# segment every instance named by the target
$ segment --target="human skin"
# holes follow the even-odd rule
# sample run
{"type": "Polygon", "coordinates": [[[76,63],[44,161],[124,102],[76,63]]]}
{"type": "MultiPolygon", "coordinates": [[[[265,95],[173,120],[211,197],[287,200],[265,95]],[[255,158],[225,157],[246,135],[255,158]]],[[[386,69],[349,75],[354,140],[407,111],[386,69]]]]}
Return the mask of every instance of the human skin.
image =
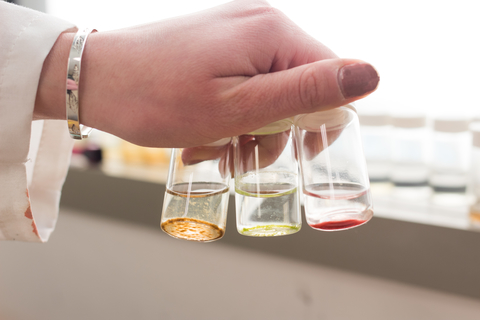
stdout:
{"type": "MultiPolygon", "coordinates": [[[[247,134],[238,136],[237,147],[238,165],[237,169],[240,174],[256,168],[263,168],[268,166],[275,162],[285,148],[288,142],[290,134],[290,130],[266,135],[258,134],[247,134]],[[254,157],[256,153],[258,157],[254,157]]],[[[219,159],[219,172],[225,177],[229,171],[233,178],[234,170],[234,162],[233,141],[221,145],[215,146],[203,145],[205,146],[191,147],[182,149],[182,161],[184,165],[193,165],[206,160],[219,159]]]]}
{"type": "MultiPolygon", "coordinates": [[[[195,147],[216,141],[222,138],[245,134],[273,122],[300,114],[329,109],[347,104],[367,95],[376,89],[379,77],[374,68],[362,61],[350,59],[340,59],[328,48],[304,32],[282,13],[262,0],[235,1],[194,14],[114,31],[93,33],[89,37],[83,54],[79,94],[81,123],[115,135],[138,145],[153,147],[195,147]]],[[[44,63],[35,102],[34,119],[65,119],[65,91],[66,63],[74,33],[66,32],[60,36],[44,63]]]]}

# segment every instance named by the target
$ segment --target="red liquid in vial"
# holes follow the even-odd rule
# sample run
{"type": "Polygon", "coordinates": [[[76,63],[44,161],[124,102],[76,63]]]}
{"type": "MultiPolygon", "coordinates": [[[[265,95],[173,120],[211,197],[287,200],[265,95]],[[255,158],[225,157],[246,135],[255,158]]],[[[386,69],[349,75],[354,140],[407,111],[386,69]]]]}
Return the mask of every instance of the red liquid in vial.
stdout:
{"type": "Polygon", "coordinates": [[[338,230],[350,228],[361,225],[362,224],[366,222],[366,220],[348,219],[349,220],[337,221],[328,221],[316,224],[309,225],[313,228],[321,230],[338,230]]]}
{"type": "Polygon", "coordinates": [[[305,200],[304,204],[307,221],[312,228],[325,231],[332,231],[349,229],[366,223],[373,215],[370,196],[368,188],[356,183],[323,183],[307,185],[304,190],[305,200]]]}

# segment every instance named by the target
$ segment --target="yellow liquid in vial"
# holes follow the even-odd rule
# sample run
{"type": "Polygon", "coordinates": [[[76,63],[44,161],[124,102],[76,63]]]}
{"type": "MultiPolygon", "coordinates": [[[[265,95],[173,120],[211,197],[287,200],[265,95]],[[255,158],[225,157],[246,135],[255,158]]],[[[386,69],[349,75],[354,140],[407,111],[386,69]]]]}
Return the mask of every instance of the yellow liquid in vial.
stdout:
{"type": "Polygon", "coordinates": [[[243,235],[257,237],[266,237],[288,235],[298,232],[301,228],[300,208],[296,185],[285,183],[266,183],[262,184],[238,184],[243,188],[236,188],[237,231],[243,235]],[[256,190],[257,186],[260,189],[256,190]]]}

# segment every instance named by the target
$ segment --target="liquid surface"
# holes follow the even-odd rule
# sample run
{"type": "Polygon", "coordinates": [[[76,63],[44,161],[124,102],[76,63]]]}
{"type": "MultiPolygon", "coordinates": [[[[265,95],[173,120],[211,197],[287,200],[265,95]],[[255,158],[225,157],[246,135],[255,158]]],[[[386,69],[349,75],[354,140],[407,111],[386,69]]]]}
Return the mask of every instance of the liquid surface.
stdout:
{"type": "Polygon", "coordinates": [[[222,183],[212,182],[195,182],[191,183],[181,183],[175,184],[169,188],[167,188],[166,192],[173,195],[183,197],[191,197],[200,198],[223,193],[228,192],[229,188],[228,186],[222,183]]]}
{"type": "Polygon", "coordinates": [[[352,183],[325,183],[321,184],[315,184],[306,186],[304,191],[305,199],[305,211],[307,223],[313,228],[318,230],[329,231],[344,230],[359,226],[369,221],[373,215],[371,196],[369,190],[360,184],[352,183]]]}
{"type": "Polygon", "coordinates": [[[174,237],[188,240],[199,241],[210,241],[221,238],[224,234],[229,195],[228,190],[228,186],[220,183],[211,183],[197,182],[192,184],[184,183],[178,184],[168,188],[165,194],[164,204],[161,223],[162,230],[174,237]]]}
{"type": "Polygon", "coordinates": [[[301,227],[300,206],[296,185],[288,183],[263,183],[259,184],[243,184],[241,188],[236,188],[236,197],[237,229],[240,234],[259,237],[288,235],[299,231],[301,227]]]}
{"type": "Polygon", "coordinates": [[[323,199],[344,200],[356,199],[366,194],[369,190],[361,185],[353,183],[322,183],[316,184],[309,185],[305,187],[304,194],[308,196],[315,197],[323,199]]]}

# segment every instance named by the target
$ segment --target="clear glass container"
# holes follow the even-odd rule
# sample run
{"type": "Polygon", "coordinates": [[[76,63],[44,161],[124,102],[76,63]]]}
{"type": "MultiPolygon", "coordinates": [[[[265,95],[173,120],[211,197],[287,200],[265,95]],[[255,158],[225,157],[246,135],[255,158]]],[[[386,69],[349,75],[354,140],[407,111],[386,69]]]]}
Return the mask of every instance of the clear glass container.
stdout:
{"type": "Polygon", "coordinates": [[[470,170],[470,174],[471,180],[470,180],[472,192],[474,197],[474,203],[470,209],[470,216],[472,220],[475,224],[480,226],[480,121],[474,122],[470,125],[470,129],[472,136],[471,166],[470,170]]]}
{"type": "Polygon", "coordinates": [[[429,159],[429,140],[428,129],[426,125],[426,117],[422,115],[403,116],[392,116],[392,133],[391,164],[390,179],[394,186],[392,194],[394,197],[411,200],[428,202],[431,194],[431,190],[428,184],[429,174],[428,157],[429,159]]]}
{"type": "Polygon", "coordinates": [[[301,229],[301,213],[298,190],[298,165],[296,160],[292,137],[292,122],[289,118],[273,123],[254,132],[236,137],[234,145],[235,173],[235,191],[237,226],[238,232],[243,235],[261,237],[286,235],[295,233],[301,229]]]}
{"type": "Polygon", "coordinates": [[[373,217],[373,207],[366,163],[363,151],[358,118],[356,111],[351,104],[347,106],[310,114],[301,115],[294,117],[296,147],[299,160],[303,185],[304,204],[307,223],[314,229],[326,231],[345,230],[364,224],[373,217]]]}
{"type": "Polygon", "coordinates": [[[226,138],[211,144],[192,148],[176,149],[172,151],[161,220],[161,227],[164,232],[176,238],[205,242],[220,239],[225,232],[229,195],[230,169],[231,165],[230,152],[232,145],[232,138],[226,138]]]}
{"type": "Polygon", "coordinates": [[[429,183],[433,190],[432,203],[445,206],[458,206],[467,205],[468,200],[467,196],[468,174],[470,165],[471,145],[472,145],[468,119],[439,119],[434,120],[433,124],[432,143],[432,155],[430,165],[430,172],[429,183]]]}
{"type": "Polygon", "coordinates": [[[367,164],[369,178],[371,183],[383,183],[389,181],[390,165],[391,128],[389,115],[383,114],[359,114],[360,126],[365,156],[367,164]]]}

